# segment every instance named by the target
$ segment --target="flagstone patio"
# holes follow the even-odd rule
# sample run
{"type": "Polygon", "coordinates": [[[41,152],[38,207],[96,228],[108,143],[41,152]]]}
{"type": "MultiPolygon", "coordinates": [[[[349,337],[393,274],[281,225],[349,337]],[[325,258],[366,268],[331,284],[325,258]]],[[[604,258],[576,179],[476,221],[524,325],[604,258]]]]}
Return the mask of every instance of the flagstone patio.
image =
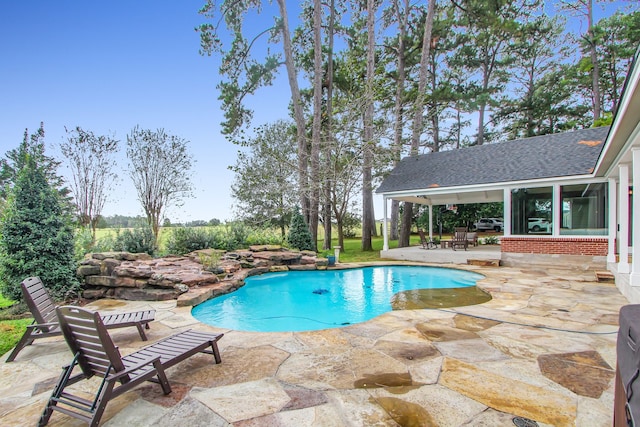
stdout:
{"type": "MultiPolygon", "coordinates": [[[[189,307],[176,307],[175,301],[155,302],[100,301],[89,305],[103,312],[156,308],[156,318],[147,334],[150,342],[188,328],[225,333],[219,343],[223,363],[215,365],[210,355],[198,355],[167,371],[174,391],[165,397],[157,384],[143,385],[109,402],[101,423],[106,426],[345,426],[513,426],[514,416],[535,420],[541,426],[612,426],[618,310],[628,303],[613,284],[590,281],[587,276],[554,270],[549,272],[500,267],[457,266],[485,274],[478,286],[492,294],[492,300],[483,304],[456,308],[392,311],[367,322],[336,329],[289,333],[255,333],[218,329],[200,323],[191,316],[189,307]]],[[[14,363],[4,363],[5,355],[0,359],[0,426],[35,426],[62,366],[72,360],[63,338],[40,339],[22,351],[14,363]]],[[[124,355],[144,345],[135,328],[110,331],[124,355]]],[[[73,426],[82,424],[59,413],[53,413],[50,426],[73,426]]]]}

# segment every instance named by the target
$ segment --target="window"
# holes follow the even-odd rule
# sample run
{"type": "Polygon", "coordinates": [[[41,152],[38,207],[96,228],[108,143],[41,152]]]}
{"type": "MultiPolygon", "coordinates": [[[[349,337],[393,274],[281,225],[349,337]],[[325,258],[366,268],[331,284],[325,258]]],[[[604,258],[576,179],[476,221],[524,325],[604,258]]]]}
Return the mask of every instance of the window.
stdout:
{"type": "Polygon", "coordinates": [[[512,228],[511,233],[514,235],[548,235],[552,233],[553,215],[552,209],[553,191],[553,187],[539,187],[535,188],[522,188],[512,190],[512,228]]]}
{"type": "Polygon", "coordinates": [[[607,200],[607,189],[605,183],[597,183],[595,184],[589,184],[569,185],[561,187],[561,197],[562,215],[560,233],[562,235],[608,235],[607,200]]]}

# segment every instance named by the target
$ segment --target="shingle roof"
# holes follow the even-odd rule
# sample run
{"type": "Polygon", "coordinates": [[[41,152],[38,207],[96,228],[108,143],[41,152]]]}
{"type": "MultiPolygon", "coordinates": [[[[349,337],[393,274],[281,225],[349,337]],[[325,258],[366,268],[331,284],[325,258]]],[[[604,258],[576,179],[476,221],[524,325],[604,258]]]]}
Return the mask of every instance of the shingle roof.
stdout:
{"type": "Polygon", "coordinates": [[[592,173],[603,147],[609,127],[601,127],[534,137],[506,142],[470,147],[463,149],[431,153],[404,158],[383,181],[375,193],[385,193],[398,191],[497,183],[588,174],[592,173]]]}

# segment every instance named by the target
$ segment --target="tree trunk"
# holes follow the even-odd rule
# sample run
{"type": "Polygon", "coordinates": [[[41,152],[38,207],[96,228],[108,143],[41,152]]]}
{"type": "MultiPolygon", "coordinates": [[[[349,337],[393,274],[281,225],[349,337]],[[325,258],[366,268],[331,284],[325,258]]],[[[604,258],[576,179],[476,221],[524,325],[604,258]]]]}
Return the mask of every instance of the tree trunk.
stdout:
{"type": "Polygon", "coordinates": [[[285,57],[285,64],[287,71],[288,79],[292,97],[292,101],[297,131],[298,161],[299,186],[302,215],[309,225],[310,211],[310,204],[308,194],[309,186],[307,169],[309,161],[309,154],[306,139],[306,130],[305,121],[300,91],[297,79],[297,72],[294,61],[291,39],[288,22],[288,18],[285,0],[278,0],[279,7],[282,20],[283,49],[285,57]]]}
{"type": "Polygon", "coordinates": [[[321,37],[322,21],[322,6],[320,0],[314,0],[313,24],[314,46],[313,115],[311,150],[310,192],[309,226],[310,232],[317,247],[318,225],[319,216],[320,182],[319,176],[320,168],[320,149],[322,126],[322,82],[323,78],[322,55],[322,41],[321,37]]]}
{"type": "Polygon", "coordinates": [[[366,104],[364,116],[363,155],[363,171],[362,208],[363,212],[362,225],[362,243],[361,247],[363,251],[372,251],[372,240],[371,225],[373,216],[372,173],[373,155],[372,144],[374,144],[373,137],[373,123],[374,109],[373,88],[375,68],[375,0],[367,0],[367,30],[368,34],[367,53],[366,85],[365,90],[366,104]]]}
{"type": "MultiPolygon", "coordinates": [[[[397,74],[394,113],[395,118],[394,129],[393,154],[394,160],[394,167],[401,160],[402,144],[402,136],[404,124],[403,118],[404,114],[404,90],[406,75],[405,42],[410,5],[408,0],[404,0],[404,8],[401,14],[398,0],[394,0],[394,6],[399,28],[397,58],[397,74]]],[[[391,221],[390,240],[398,240],[399,202],[393,199],[391,207],[391,221]]]]}
{"type": "Polygon", "coordinates": [[[592,0],[587,0],[587,8],[588,30],[587,32],[590,51],[590,55],[592,64],[592,103],[593,107],[594,121],[599,119],[601,116],[601,103],[599,79],[600,77],[599,66],[597,57],[595,37],[593,30],[593,5],[592,0]]]}
{"type": "MultiPolygon", "coordinates": [[[[431,39],[435,9],[435,0],[430,0],[428,7],[428,12],[425,21],[425,25],[421,55],[419,80],[418,85],[418,91],[414,107],[414,113],[411,144],[411,155],[413,156],[418,154],[420,142],[420,136],[422,132],[422,128],[424,109],[428,72],[428,62],[430,53],[431,39]]],[[[412,218],[413,204],[405,202],[404,206],[403,219],[400,232],[398,247],[408,247],[410,243],[411,223],[412,218]]]]}
{"type": "MultiPolygon", "coordinates": [[[[333,52],[335,24],[335,13],[334,0],[331,0],[329,5],[330,11],[328,33],[327,81],[327,92],[326,111],[327,119],[326,134],[324,146],[325,171],[331,171],[331,153],[334,141],[333,134],[332,108],[333,86],[333,52]]],[[[323,212],[324,222],[324,233],[323,250],[331,249],[332,231],[331,214],[332,210],[331,203],[331,188],[333,184],[333,180],[329,179],[325,179],[323,183],[324,187],[324,208],[323,212]]]]}
{"type": "Polygon", "coordinates": [[[345,253],[344,239],[343,222],[342,217],[336,217],[336,221],[338,234],[338,246],[342,247],[341,251],[345,253]]]}

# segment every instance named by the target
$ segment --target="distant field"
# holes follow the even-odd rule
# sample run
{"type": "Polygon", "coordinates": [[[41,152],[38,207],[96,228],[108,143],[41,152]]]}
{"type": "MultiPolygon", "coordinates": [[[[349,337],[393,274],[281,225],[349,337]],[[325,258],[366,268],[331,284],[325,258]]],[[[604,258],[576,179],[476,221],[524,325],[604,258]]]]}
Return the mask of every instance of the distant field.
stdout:
{"type": "MultiPolygon", "coordinates": [[[[374,261],[379,260],[379,252],[383,246],[383,240],[382,236],[372,237],[372,242],[373,252],[361,252],[361,237],[345,239],[344,247],[340,256],[341,261],[346,262],[355,262],[374,261]]],[[[116,229],[96,229],[96,238],[99,239],[111,235],[115,237],[116,233],[116,229]]],[[[161,228],[160,235],[160,247],[163,248],[166,241],[171,232],[171,228],[161,228]]],[[[411,246],[419,243],[419,236],[411,236],[411,246]]],[[[389,241],[390,248],[396,248],[398,241],[389,241]]],[[[318,247],[322,252],[322,239],[318,239],[318,247]]],[[[338,244],[337,239],[332,239],[332,248],[338,244]]],[[[199,227],[202,228],[215,228],[214,225],[209,227],[199,227]]],[[[319,235],[323,234],[324,230],[319,230],[319,235]]]]}

